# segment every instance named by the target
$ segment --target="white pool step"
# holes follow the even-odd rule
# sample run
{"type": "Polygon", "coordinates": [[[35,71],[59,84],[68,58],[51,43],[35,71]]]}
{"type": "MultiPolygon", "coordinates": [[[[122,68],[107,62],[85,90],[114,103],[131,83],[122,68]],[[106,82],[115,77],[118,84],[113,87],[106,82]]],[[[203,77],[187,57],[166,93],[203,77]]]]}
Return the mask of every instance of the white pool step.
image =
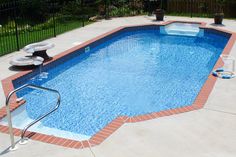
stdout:
{"type": "Polygon", "coordinates": [[[201,25],[197,24],[183,23],[173,23],[171,24],[170,24],[166,26],[161,26],[160,30],[161,34],[175,35],[184,36],[202,36],[203,34],[203,30],[198,27],[201,25]]]}

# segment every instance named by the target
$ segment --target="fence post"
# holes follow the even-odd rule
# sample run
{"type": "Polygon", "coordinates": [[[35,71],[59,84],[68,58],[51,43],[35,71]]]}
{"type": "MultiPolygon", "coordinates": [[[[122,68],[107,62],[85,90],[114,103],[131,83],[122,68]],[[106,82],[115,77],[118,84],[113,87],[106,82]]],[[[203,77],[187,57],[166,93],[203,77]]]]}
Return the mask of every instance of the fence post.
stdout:
{"type": "Polygon", "coordinates": [[[122,2],[122,8],[123,16],[125,16],[125,4],[124,0],[122,2]]]}
{"type": "Polygon", "coordinates": [[[86,26],[85,25],[85,20],[84,17],[85,19],[84,6],[84,2],[85,1],[81,0],[81,4],[82,16],[82,27],[86,26]]]}
{"type": "Polygon", "coordinates": [[[108,0],[108,9],[107,7],[108,11],[107,9],[108,13],[108,19],[110,19],[110,4],[112,0],[108,0]]]}
{"type": "Polygon", "coordinates": [[[193,0],[190,0],[191,6],[191,19],[193,16],[193,0]]]}
{"type": "Polygon", "coordinates": [[[108,1],[110,0],[105,0],[105,18],[107,21],[110,17],[109,16],[109,2],[108,1]]]}
{"type": "Polygon", "coordinates": [[[147,4],[148,2],[148,16],[151,16],[152,15],[151,10],[151,6],[150,2],[151,4],[150,0],[148,0],[147,4]]]}
{"type": "Polygon", "coordinates": [[[53,0],[52,4],[52,8],[53,20],[53,32],[55,38],[56,36],[56,27],[55,14],[55,9],[56,11],[55,7],[55,3],[53,0]]]}
{"type": "Polygon", "coordinates": [[[15,25],[15,29],[16,37],[17,51],[19,51],[20,50],[19,45],[19,37],[18,32],[16,19],[14,19],[15,25]]]}
{"type": "Polygon", "coordinates": [[[56,26],[55,17],[55,13],[53,13],[53,25],[54,37],[56,37],[56,26]]]}
{"type": "Polygon", "coordinates": [[[135,13],[136,1],[134,0],[133,0],[132,7],[132,14],[134,17],[135,13]]]}
{"type": "Polygon", "coordinates": [[[14,1],[14,14],[13,12],[14,17],[15,29],[16,41],[17,47],[17,51],[21,50],[20,49],[19,44],[19,37],[18,30],[17,26],[18,28],[16,15],[17,7],[16,1],[14,1]]]}

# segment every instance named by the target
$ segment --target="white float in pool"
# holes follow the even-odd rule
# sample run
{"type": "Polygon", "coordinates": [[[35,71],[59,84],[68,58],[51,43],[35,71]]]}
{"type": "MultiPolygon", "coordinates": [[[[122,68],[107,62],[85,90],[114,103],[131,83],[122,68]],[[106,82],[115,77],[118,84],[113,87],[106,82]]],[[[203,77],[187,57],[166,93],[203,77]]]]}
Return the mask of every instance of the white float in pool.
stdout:
{"type": "Polygon", "coordinates": [[[191,36],[203,36],[204,32],[204,30],[199,28],[200,24],[187,23],[183,23],[177,22],[176,23],[172,23],[168,25],[164,26],[161,26],[160,29],[160,33],[163,34],[174,35],[191,36]]]}

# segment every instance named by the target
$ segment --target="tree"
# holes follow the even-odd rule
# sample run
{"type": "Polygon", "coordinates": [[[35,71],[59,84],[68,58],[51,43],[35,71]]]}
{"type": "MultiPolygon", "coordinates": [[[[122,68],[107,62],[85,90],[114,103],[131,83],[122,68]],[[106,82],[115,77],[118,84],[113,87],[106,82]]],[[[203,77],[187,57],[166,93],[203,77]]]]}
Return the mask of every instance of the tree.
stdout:
{"type": "Polygon", "coordinates": [[[221,13],[225,12],[223,10],[224,5],[226,4],[227,0],[217,0],[216,3],[217,3],[218,11],[216,12],[221,13]]]}

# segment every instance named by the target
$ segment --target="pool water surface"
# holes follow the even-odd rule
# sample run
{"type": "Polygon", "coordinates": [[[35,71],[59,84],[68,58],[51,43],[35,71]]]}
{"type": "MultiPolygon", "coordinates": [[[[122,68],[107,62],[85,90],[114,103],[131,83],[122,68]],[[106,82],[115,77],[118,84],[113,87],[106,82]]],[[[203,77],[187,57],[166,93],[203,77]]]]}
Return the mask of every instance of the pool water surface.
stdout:
{"type": "MultiPolygon", "coordinates": [[[[163,35],[156,29],[146,29],[142,30],[135,30],[122,32],[112,38],[90,50],[50,69],[43,76],[38,75],[19,84],[15,85],[15,87],[28,83],[42,86],[58,90],[62,99],[60,108],[54,113],[40,122],[40,127],[45,127],[75,134],[78,134],[84,137],[91,137],[118,116],[134,116],[187,106],[193,103],[217,61],[228,41],[227,37],[208,32],[205,32],[204,37],[177,36],[171,35],[163,35]]],[[[34,90],[21,92],[18,93],[18,97],[22,97],[26,100],[24,116],[28,116],[28,119],[35,119],[52,108],[56,101],[55,95],[34,90]]],[[[13,116],[13,125],[18,128],[25,123],[24,120],[17,121],[19,114],[13,116]]]]}

